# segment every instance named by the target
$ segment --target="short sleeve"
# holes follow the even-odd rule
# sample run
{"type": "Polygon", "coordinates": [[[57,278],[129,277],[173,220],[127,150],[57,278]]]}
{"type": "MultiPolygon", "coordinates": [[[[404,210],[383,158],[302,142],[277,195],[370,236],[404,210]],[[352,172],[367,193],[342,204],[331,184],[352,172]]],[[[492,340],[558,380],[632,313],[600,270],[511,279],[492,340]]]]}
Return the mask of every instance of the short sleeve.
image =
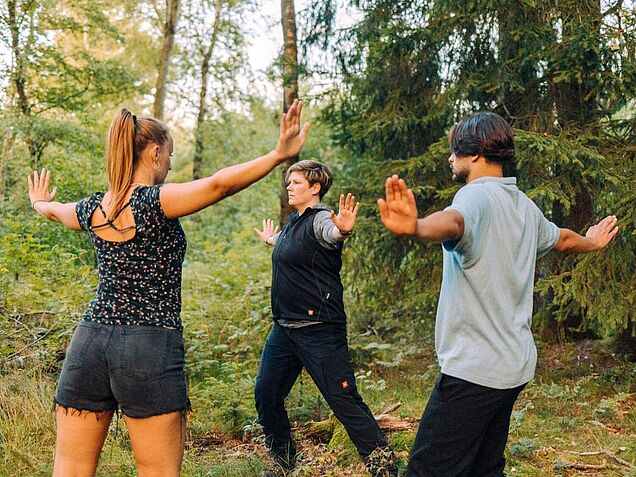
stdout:
{"type": "Polygon", "coordinates": [[[534,212],[537,216],[538,231],[537,238],[537,258],[540,258],[548,253],[555,246],[559,239],[560,235],[560,230],[558,226],[546,218],[538,207],[532,202],[534,212]]]}
{"type": "Polygon", "coordinates": [[[101,198],[97,193],[92,195],[77,202],[75,208],[75,212],[80,226],[82,230],[89,231],[89,223],[92,214],[101,198]]]}
{"type": "Polygon", "coordinates": [[[161,206],[160,199],[160,190],[162,185],[156,185],[154,186],[142,186],[136,189],[136,207],[141,213],[145,221],[153,223],[159,223],[168,220],[161,206]]]}
{"type": "Polygon", "coordinates": [[[482,238],[487,232],[490,222],[490,200],[487,194],[478,187],[472,187],[464,186],[455,196],[451,205],[444,210],[448,211],[452,210],[460,213],[464,219],[464,231],[462,237],[458,240],[444,242],[442,245],[447,251],[456,253],[462,255],[462,265],[466,269],[476,262],[480,255],[486,241],[482,238]]]}

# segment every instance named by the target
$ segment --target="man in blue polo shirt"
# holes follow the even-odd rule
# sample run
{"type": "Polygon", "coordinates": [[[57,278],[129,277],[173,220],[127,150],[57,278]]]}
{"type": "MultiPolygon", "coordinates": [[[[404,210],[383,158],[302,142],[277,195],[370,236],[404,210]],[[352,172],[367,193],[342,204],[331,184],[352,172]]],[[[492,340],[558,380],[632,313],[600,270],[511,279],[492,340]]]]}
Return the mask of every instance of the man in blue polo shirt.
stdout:
{"type": "Polygon", "coordinates": [[[577,253],[589,252],[604,248],[618,233],[615,216],[606,217],[582,236],[568,229],[561,229],[547,219],[533,202],[517,188],[515,178],[503,177],[503,163],[514,159],[514,141],[512,128],[497,114],[481,112],[464,119],[454,126],[449,133],[450,155],[449,160],[453,180],[466,184],[455,196],[451,205],[444,210],[418,220],[414,194],[396,174],[386,180],[386,198],[378,201],[382,222],[392,233],[443,244],[443,275],[436,321],[435,344],[441,372],[426,406],[412,450],[407,473],[408,477],[501,477],[505,466],[504,453],[513,405],[519,394],[534,374],[537,356],[531,330],[533,284],[536,260],[552,249],[577,253]]]}

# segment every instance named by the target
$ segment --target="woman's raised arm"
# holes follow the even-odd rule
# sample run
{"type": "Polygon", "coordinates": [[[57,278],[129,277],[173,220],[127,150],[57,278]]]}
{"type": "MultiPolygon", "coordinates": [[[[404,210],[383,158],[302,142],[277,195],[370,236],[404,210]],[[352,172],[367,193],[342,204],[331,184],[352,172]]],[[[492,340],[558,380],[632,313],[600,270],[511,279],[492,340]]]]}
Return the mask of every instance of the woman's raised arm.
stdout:
{"type": "Polygon", "coordinates": [[[302,109],[302,103],[296,100],[281,120],[278,142],[275,150],[256,159],[222,169],[211,176],[182,184],[170,183],[164,185],[160,192],[160,202],[165,215],[169,218],[175,218],[185,216],[196,212],[242,190],[265,176],[278,165],[287,159],[298,155],[303,147],[307,133],[309,129],[309,124],[305,124],[301,130],[300,125],[300,117],[302,109]]]}

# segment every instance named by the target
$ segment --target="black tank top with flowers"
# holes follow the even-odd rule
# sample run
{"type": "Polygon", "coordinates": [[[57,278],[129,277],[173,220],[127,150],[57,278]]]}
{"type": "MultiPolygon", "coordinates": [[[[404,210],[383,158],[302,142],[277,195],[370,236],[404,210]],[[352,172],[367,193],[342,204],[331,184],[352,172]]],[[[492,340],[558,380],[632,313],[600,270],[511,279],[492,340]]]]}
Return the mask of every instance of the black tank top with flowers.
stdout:
{"type": "Polygon", "coordinates": [[[165,217],[159,201],[160,186],[138,186],[131,194],[129,204],[136,224],[134,238],[121,242],[108,241],[96,236],[90,222],[105,194],[98,192],[78,202],[76,206],[76,212],[81,228],[88,232],[96,252],[99,282],[96,294],[84,314],[83,320],[116,325],[147,325],[182,330],[182,323],[180,318],[182,266],[186,249],[186,238],[178,219],[169,219],[165,217]]]}

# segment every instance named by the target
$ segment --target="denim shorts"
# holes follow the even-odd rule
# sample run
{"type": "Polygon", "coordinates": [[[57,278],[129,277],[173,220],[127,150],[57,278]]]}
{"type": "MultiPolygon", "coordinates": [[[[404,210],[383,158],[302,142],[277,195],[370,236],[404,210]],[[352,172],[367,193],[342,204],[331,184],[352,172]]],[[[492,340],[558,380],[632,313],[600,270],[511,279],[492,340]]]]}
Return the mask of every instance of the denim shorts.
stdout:
{"type": "Polygon", "coordinates": [[[151,326],[107,325],[83,320],[77,327],[67,350],[57,388],[55,399],[56,404],[64,408],[101,412],[120,409],[124,415],[134,418],[141,418],[190,409],[190,404],[187,393],[187,382],[184,367],[184,347],[181,331],[151,326]]]}

